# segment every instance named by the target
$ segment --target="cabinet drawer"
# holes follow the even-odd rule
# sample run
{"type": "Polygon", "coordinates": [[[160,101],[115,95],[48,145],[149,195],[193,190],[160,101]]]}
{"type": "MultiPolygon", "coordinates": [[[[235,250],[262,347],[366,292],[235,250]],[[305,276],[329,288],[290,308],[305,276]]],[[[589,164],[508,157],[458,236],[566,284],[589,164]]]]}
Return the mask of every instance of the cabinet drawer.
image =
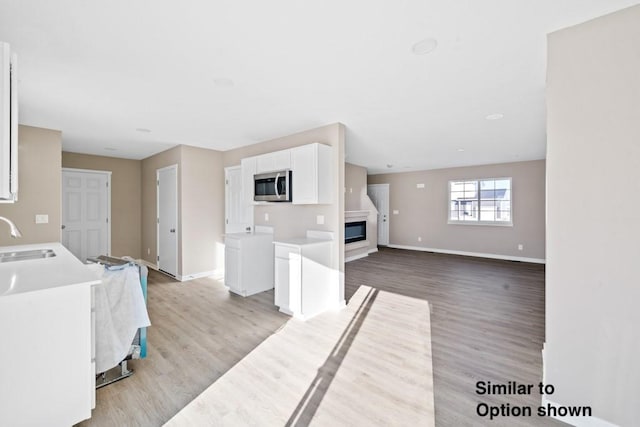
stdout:
{"type": "Polygon", "coordinates": [[[300,255],[300,249],[295,247],[279,245],[275,245],[275,257],[278,258],[289,259],[290,254],[292,253],[300,255]]]}

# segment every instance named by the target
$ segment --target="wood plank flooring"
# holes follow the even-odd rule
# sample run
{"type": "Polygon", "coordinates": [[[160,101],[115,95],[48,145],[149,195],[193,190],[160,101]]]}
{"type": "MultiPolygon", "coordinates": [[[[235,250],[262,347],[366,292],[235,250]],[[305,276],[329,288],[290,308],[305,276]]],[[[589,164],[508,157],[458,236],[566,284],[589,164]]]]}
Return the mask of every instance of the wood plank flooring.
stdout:
{"type": "Polygon", "coordinates": [[[148,310],[152,325],[148,330],[148,358],[141,360],[132,360],[129,365],[136,371],[133,376],[99,389],[96,396],[96,406],[90,419],[78,424],[82,426],[160,426],[169,419],[285,323],[290,317],[278,312],[273,304],[273,291],[245,298],[230,294],[219,281],[207,278],[180,283],[158,272],[150,271],[148,282],[148,310]]]}
{"type": "Polygon", "coordinates": [[[361,285],[426,300],[431,304],[431,326],[436,426],[474,426],[478,425],[505,426],[565,426],[560,421],[534,416],[541,397],[536,393],[528,396],[480,396],[475,393],[477,381],[490,381],[494,383],[506,383],[510,381],[526,384],[538,384],[542,377],[541,351],[544,339],[544,265],[533,264],[384,248],[368,257],[346,264],[346,290],[347,298],[361,285]],[[498,406],[503,404],[532,406],[534,417],[501,417],[491,420],[477,416],[476,409],[479,402],[498,406]]]}
{"type": "Polygon", "coordinates": [[[252,425],[259,426],[368,426],[383,425],[434,426],[433,389],[430,342],[429,307],[426,301],[361,286],[351,298],[346,308],[321,314],[305,322],[293,319],[259,346],[175,416],[166,425],[172,427],[211,425],[236,426],[252,425]]]}
{"type": "MultiPolygon", "coordinates": [[[[504,418],[490,422],[475,415],[476,405],[480,401],[497,404],[508,401],[503,397],[480,397],[475,394],[475,382],[480,380],[499,382],[514,380],[524,383],[538,383],[541,377],[541,350],[544,333],[544,267],[538,265],[389,249],[384,249],[369,257],[346,264],[346,293],[350,299],[361,285],[427,301],[431,304],[431,325],[435,402],[435,420],[437,426],[493,425],[564,425],[553,420],[534,418],[504,418]]],[[[268,292],[247,298],[230,295],[219,282],[212,279],[201,279],[180,283],[152,271],[149,280],[149,309],[152,325],[148,332],[149,354],[147,359],[131,362],[137,373],[131,377],[97,391],[97,406],[91,418],[80,425],[102,426],[125,425],[156,426],[163,424],[288,321],[289,317],[277,312],[272,303],[274,293],[268,292]]],[[[538,395],[507,400],[535,406],[539,403],[538,395]]],[[[380,353],[380,362],[391,356],[380,353]]]]}

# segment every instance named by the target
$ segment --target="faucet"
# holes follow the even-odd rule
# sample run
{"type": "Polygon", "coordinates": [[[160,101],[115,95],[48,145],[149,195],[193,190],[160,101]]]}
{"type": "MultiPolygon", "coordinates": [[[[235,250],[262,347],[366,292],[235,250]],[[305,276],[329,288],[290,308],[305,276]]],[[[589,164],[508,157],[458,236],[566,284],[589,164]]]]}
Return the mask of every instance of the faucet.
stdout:
{"type": "Polygon", "coordinates": [[[9,224],[11,237],[14,238],[22,237],[21,233],[17,227],[12,221],[7,218],[0,216],[0,220],[1,220],[9,224]]]}

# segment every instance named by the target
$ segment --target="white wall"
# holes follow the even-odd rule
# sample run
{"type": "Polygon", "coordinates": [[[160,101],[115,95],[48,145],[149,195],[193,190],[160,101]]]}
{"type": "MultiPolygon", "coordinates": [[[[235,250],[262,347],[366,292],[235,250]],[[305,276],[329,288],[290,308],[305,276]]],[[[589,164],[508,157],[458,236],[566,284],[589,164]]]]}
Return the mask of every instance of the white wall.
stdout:
{"type": "Polygon", "coordinates": [[[640,6],[636,6],[550,35],[548,57],[547,248],[546,337],[544,368],[547,382],[555,385],[557,391],[548,399],[564,405],[592,405],[595,417],[623,426],[640,426],[640,239],[640,6]]]}

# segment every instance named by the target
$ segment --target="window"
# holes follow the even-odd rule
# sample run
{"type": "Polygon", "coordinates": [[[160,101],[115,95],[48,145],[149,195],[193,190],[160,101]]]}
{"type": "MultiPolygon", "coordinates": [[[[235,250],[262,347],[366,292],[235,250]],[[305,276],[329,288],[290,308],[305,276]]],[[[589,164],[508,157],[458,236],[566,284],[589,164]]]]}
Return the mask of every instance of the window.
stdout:
{"type": "Polygon", "coordinates": [[[511,178],[492,178],[488,179],[449,181],[449,214],[448,223],[453,224],[461,224],[512,225],[511,196],[511,178]]]}

